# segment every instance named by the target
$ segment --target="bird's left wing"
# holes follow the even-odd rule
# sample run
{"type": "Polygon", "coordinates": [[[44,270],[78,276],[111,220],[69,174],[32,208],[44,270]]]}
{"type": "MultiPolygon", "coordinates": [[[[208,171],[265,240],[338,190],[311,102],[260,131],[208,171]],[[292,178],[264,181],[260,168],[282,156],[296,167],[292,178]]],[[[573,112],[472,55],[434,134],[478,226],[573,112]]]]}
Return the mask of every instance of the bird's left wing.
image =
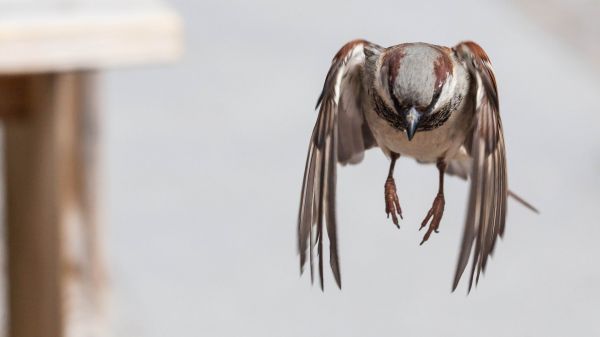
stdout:
{"type": "Polygon", "coordinates": [[[453,48],[457,55],[470,72],[472,83],[474,124],[472,131],[465,144],[471,158],[471,182],[466,221],[461,248],[453,285],[453,290],[455,290],[467,264],[472,250],[473,258],[469,286],[470,291],[474,278],[477,281],[481,272],[485,270],[487,260],[494,248],[497,238],[503,234],[505,226],[506,208],[508,192],[507,181],[507,171],[505,147],[502,125],[499,113],[498,97],[495,77],[488,56],[480,46],[473,42],[463,42],[453,48]]]}
{"type": "Polygon", "coordinates": [[[302,188],[298,222],[298,244],[301,272],[305,264],[307,252],[310,260],[311,280],[313,273],[313,250],[317,249],[318,261],[318,271],[321,288],[323,288],[323,237],[326,229],[330,250],[330,264],[337,285],[341,288],[341,279],[338,255],[336,227],[335,195],[336,191],[336,167],[338,162],[355,164],[362,160],[365,150],[376,145],[374,138],[364,118],[363,105],[366,95],[362,82],[365,59],[365,48],[381,48],[364,40],[354,40],[343,46],[335,56],[326,78],[323,90],[318,100],[319,114],[310,140],[302,188]]]}

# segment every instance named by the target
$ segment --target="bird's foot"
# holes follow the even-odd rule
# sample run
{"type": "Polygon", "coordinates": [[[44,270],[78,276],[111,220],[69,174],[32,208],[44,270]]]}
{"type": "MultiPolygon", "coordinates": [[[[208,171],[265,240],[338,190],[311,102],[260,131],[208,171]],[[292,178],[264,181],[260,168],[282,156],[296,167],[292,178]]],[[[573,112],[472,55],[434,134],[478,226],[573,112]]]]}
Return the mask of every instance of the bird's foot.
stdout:
{"type": "Polygon", "coordinates": [[[393,223],[399,228],[400,228],[398,220],[397,215],[402,219],[402,212],[396,190],[396,186],[393,177],[388,177],[385,183],[384,189],[385,193],[386,214],[387,214],[388,219],[391,213],[393,223]]]}
{"type": "Polygon", "coordinates": [[[419,230],[423,229],[430,221],[429,227],[422,240],[420,244],[421,245],[428,240],[430,236],[434,231],[438,233],[440,223],[444,210],[445,202],[444,195],[440,193],[435,197],[433,204],[426,217],[423,221],[419,230]]]}

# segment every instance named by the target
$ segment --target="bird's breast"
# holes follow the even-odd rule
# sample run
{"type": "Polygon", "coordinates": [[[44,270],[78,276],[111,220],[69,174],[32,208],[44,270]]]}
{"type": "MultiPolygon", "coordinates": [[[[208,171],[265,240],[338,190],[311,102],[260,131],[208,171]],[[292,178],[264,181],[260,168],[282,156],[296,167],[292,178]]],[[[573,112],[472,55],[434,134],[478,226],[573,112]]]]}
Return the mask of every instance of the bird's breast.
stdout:
{"type": "Polygon", "coordinates": [[[370,103],[370,107],[366,109],[365,114],[366,120],[376,139],[379,146],[386,150],[395,152],[405,156],[413,157],[421,162],[435,162],[440,158],[445,158],[450,159],[454,157],[464,142],[470,124],[471,116],[468,112],[467,104],[465,99],[459,100],[457,104],[443,114],[437,116],[436,127],[419,130],[409,142],[405,129],[396,125],[382,115],[377,110],[376,101],[374,98],[370,103]]]}

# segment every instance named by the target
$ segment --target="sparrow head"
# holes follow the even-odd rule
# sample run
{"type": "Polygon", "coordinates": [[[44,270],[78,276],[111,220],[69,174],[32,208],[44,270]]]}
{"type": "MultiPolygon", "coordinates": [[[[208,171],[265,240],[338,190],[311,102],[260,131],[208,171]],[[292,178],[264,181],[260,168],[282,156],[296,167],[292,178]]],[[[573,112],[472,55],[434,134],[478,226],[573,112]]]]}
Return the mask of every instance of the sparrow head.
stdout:
{"type": "Polygon", "coordinates": [[[452,51],[448,48],[421,43],[410,43],[389,48],[383,55],[380,70],[380,85],[384,94],[393,105],[394,112],[397,116],[409,140],[412,140],[417,132],[434,128],[432,122],[439,120],[438,114],[444,111],[443,107],[452,100],[452,94],[445,93],[444,87],[448,87],[453,71],[453,63],[450,57],[452,51]]]}

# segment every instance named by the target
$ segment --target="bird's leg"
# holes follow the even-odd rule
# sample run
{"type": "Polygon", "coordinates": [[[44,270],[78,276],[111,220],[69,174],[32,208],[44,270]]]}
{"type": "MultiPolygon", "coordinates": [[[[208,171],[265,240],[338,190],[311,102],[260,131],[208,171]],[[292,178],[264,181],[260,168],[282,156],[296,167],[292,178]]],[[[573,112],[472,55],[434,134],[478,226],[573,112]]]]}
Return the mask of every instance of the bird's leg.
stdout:
{"type": "Polygon", "coordinates": [[[393,222],[399,229],[400,226],[396,214],[402,218],[402,211],[400,206],[399,199],[397,195],[395,182],[393,177],[393,173],[396,160],[401,156],[397,153],[391,152],[390,159],[391,157],[391,162],[388,175],[384,187],[385,200],[386,208],[386,213],[389,219],[390,214],[391,214],[393,222]]]}
{"type": "Polygon", "coordinates": [[[424,242],[428,240],[432,232],[434,231],[438,233],[439,226],[444,210],[445,203],[444,194],[444,177],[447,164],[440,158],[437,163],[437,167],[439,171],[439,186],[438,193],[434,200],[433,204],[426,217],[423,221],[419,230],[425,227],[430,220],[431,220],[429,227],[422,240],[420,244],[422,245],[424,242]]]}

